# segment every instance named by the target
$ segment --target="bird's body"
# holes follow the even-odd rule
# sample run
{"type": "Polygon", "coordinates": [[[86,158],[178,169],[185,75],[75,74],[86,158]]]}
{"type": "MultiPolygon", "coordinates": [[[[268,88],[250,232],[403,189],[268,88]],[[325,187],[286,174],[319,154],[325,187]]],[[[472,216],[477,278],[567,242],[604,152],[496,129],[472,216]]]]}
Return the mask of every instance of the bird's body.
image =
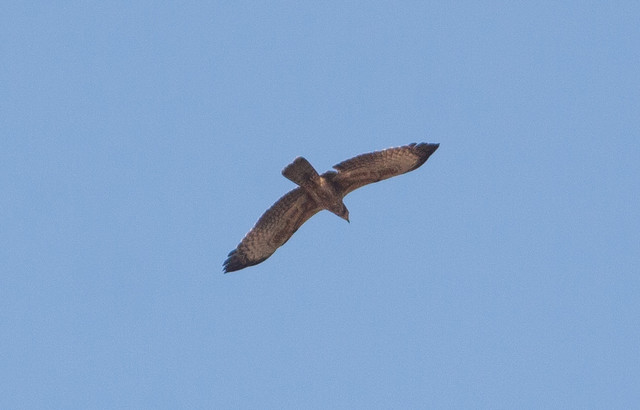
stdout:
{"type": "Polygon", "coordinates": [[[283,175],[301,187],[321,209],[326,209],[332,212],[338,216],[348,221],[348,212],[342,200],[344,196],[340,191],[340,187],[333,182],[333,177],[337,174],[334,172],[329,172],[319,175],[307,160],[302,157],[298,157],[282,171],[283,175]]]}
{"type": "Polygon", "coordinates": [[[333,166],[339,172],[329,171],[319,175],[306,159],[298,157],[282,171],[283,175],[300,186],[285,195],[266,211],[241,242],[236,249],[230,252],[224,264],[224,272],[232,272],[262,262],[287,241],[303,223],[320,210],[326,209],[349,222],[349,213],[342,199],[352,191],[362,186],[411,171],[421,166],[437,148],[440,144],[414,143],[409,145],[360,155],[333,166]]]}

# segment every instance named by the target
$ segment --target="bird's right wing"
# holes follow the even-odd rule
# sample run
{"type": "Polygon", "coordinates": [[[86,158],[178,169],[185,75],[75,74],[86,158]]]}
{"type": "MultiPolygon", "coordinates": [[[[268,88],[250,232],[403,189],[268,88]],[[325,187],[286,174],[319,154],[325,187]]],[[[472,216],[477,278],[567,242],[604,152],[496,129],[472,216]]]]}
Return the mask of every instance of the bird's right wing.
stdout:
{"type": "Polygon", "coordinates": [[[270,208],[262,215],[256,224],[245,236],[236,249],[230,252],[224,264],[225,273],[242,269],[249,266],[257,264],[265,260],[275,252],[277,248],[283,245],[299,228],[302,224],[321,209],[316,204],[302,188],[296,188],[283,196],[270,208]]]}
{"type": "Polygon", "coordinates": [[[426,162],[430,155],[438,148],[439,144],[419,143],[414,143],[407,145],[359,155],[333,166],[338,172],[332,175],[332,181],[343,196],[360,187],[411,171],[419,167],[426,162]]]}

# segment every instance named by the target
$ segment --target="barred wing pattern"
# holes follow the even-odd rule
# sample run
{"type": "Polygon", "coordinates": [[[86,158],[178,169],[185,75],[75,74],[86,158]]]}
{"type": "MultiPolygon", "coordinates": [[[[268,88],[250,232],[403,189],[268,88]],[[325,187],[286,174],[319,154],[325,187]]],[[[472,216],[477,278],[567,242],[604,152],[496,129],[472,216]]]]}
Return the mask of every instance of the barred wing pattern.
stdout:
{"type": "Polygon", "coordinates": [[[424,164],[432,153],[438,148],[439,144],[420,143],[420,144],[413,143],[408,145],[360,155],[333,166],[339,172],[332,177],[332,182],[336,185],[343,197],[356,189],[368,184],[376,182],[414,170],[424,164]]]}
{"type": "Polygon", "coordinates": [[[278,247],[282,246],[299,228],[302,224],[321,209],[308,195],[302,188],[296,188],[286,194],[264,213],[235,249],[229,253],[228,257],[224,263],[224,272],[230,272],[242,269],[262,262],[274,253],[278,247]]]}
{"type": "MultiPolygon", "coordinates": [[[[413,143],[408,145],[360,155],[333,166],[339,172],[329,171],[319,176],[310,164],[303,158],[298,158],[283,171],[283,175],[308,189],[313,189],[313,184],[307,186],[304,182],[310,177],[318,178],[324,183],[328,181],[340,201],[346,195],[357,188],[414,170],[424,164],[433,152],[438,148],[439,144],[413,143]],[[309,169],[299,178],[290,167],[299,162],[306,162],[309,169]]],[[[263,214],[255,225],[235,249],[229,253],[224,265],[224,272],[236,271],[260,263],[269,257],[295,233],[303,223],[324,208],[316,202],[304,188],[298,187],[285,195],[263,214]]]]}

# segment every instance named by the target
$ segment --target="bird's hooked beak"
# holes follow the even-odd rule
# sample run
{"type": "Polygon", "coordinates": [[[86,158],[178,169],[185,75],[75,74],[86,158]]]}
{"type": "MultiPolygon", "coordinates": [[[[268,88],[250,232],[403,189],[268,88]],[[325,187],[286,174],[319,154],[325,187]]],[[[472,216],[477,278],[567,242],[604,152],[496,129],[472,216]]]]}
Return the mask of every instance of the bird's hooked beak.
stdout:
{"type": "Polygon", "coordinates": [[[349,213],[347,209],[346,208],[345,206],[344,211],[342,217],[344,219],[349,223],[350,223],[349,217],[349,213]]]}
{"type": "Polygon", "coordinates": [[[344,204],[340,204],[340,207],[336,207],[330,208],[328,209],[337,216],[345,220],[350,223],[349,218],[349,212],[348,210],[344,204]]]}

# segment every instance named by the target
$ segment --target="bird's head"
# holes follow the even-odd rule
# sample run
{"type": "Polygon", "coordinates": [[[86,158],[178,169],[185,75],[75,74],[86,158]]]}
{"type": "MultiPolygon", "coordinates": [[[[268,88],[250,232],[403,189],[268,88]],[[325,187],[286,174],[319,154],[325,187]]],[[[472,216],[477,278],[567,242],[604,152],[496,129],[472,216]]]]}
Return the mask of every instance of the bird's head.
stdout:
{"type": "Polygon", "coordinates": [[[340,202],[332,206],[329,210],[336,215],[349,222],[349,212],[344,203],[340,202]]]}

